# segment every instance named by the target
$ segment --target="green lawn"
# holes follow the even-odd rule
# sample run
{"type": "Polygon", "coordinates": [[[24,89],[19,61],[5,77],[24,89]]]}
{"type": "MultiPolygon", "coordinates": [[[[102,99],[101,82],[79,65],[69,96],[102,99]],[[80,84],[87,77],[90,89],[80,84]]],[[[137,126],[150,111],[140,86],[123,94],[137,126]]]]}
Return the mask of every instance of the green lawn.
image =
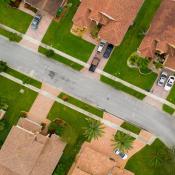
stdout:
{"type": "Polygon", "coordinates": [[[21,37],[14,34],[5,30],[0,28],[0,35],[2,35],[10,39],[11,38],[15,35],[16,39],[16,42],[19,42],[22,38],[21,37]]]}
{"type": "MultiPolygon", "coordinates": [[[[65,58],[61,56],[54,53],[55,54],[51,57],[49,58],[51,58],[62,63],[71,67],[74,69],[79,71],[80,70],[84,67],[80,65],[65,58]]],[[[42,53],[42,54],[46,55],[46,54],[48,50],[42,47],[39,47],[38,52],[42,53]]]]}
{"type": "Polygon", "coordinates": [[[69,103],[74,104],[74,105],[83,109],[100,117],[103,117],[103,111],[97,108],[87,104],[88,103],[85,103],[77,99],[67,95],[67,94],[62,93],[58,96],[64,100],[65,97],[67,99],[65,100],[69,103]]]}
{"type": "Polygon", "coordinates": [[[64,120],[70,127],[71,125],[71,132],[69,131],[65,131],[70,138],[69,142],[66,147],[62,156],[55,170],[54,175],[66,175],[73,163],[76,156],[80,149],[82,144],[84,141],[84,139],[82,135],[83,131],[83,127],[87,126],[87,120],[86,116],[65,106],[56,102],[55,102],[48,116],[48,120],[49,119],[52,121],[56,119],[56,118],[60,118],[64,120]]]}
{"type": "Polygon", "coordinates": [[[9,27],[10,27],[22,33],[25,33],[29,26],[31,22],[32,18],[33,17],[17,9],[13,8],[12,8],[9,6],[3,3],[0,3],[0,23],[1,23],[8,26],[9,27]]]}
{"type": "MultiPolygon", "coordinates": [[[[107,72],[112,74],[126,81],[146,90],[150,90],[157,76],[154,72],[148,75],[141,75],[138,70],[139,69],[133,69],[128,67],[127,64],[127,60],[130,55],[137,50],[144,36],[139,34],[142,33],[140,32],[146,31],[149,27],[153,17],[160,4],[161,0],[145,0],[145,1],[141,9],[138,14],[133,26],[131,26],[126,34],[124,39],[120,46],[117,47],[114,51],[104,70],[107,72]]],[[[110,82],[103,79],[101,80],[104,81],[114,86],[115,86],[115,82],[109,83],[110,82]]]]}
{"type": "MultiPolygon", "coordinates": [[[[175,104],[175,85],[174,85],[171,90],[167,98],[168,101],[174,104],[175,104]]],[[[163,110],[168,113],[171,114],[173,114],[175,111],[175,109],[172,108],[164,104],[163,106],[163,110]]]]}
{"type": "Polygon", "coordinates": [[[27,111],[29,110],[37,95],[38,94],[26,88],[0,76],[0,99],[6,102],[8,105],[9,106],[7,112],[3,121],[0,121],[5,123],[5,128],[4,130],[0,132],[0,144],[2,144],[7,136],[12,126],[17,123],[18,119],[19,119],[19,115],[21,111],[27,111]],[[24,93],[22,94],[18,91],[20,91],[20,89],[24,89],[24,93]]]}
{"type": "Polygon", "coordinates": [[[6,73],[10,74],[10,75],[15,77],[23,81],[23,83],[31,84],[32,85],[38,88],[41,88],[41,85],[42,83],[32,78],[28,77],[28,76],[21,73],[13,69],[9,68],[8,68],[6,72],[6,73]]]}
{"type": "Polygon", "coordinates": [[[112,86],[118,90],[120,90],[137,98],[141,100],[145,97],[145,95],[140,93],[139,92],[132,89],[118,82],[116,82],[106,77],[102,76],[101,77],[101,81],[102,81],[112,86]]]}
{"type": "Polygon", "coordinates": [[[79,0],[69,0],[69,3],[72,3],[72,6],[65,15],[59,23],[58,23],[54,21],[51,24],[45,36],[44,37],[43,42],[56,48],[64,52],[81,60],[86,62],[90,56],[95,46],[78,37],[71,34],[70,32],[72,25],[72,19],[75,13],[80,2],[79,0]]]}
{"type": "Polygon", "coordinates": [[[165,152],[167,151],[167,147],[159,140],[158,139],[150,146],[148,146],[148,145],[142,149],[142,150],[137,153],[132,157],[131,157],[127,163],[125,168],[135,173],[135,175],[169,175],[171,174],[167,174],[167,173],[162,167],[162,166],[157,168],[153,168],[152,163],[152,161],[155,155],[155,150],[157,149],[161,152],[165,152]]]}
{"type": "Polygon", "coordinates": [[[124,122],[121,126],[122,128],[127,129],[127,130],[132,132],[136,134],[139,134],[141,130],[141,129],[134,125],[127,122],[124,122]]]}

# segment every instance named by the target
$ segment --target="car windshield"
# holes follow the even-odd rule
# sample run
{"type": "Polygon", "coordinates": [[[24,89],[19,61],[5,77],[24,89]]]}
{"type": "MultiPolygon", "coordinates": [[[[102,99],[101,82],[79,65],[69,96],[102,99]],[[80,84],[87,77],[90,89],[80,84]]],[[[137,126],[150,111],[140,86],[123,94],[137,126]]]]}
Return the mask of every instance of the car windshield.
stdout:
{"type": "Polygon", "coordinates": [[[120,152],[119,154],[122,158],[126,155],[124,153],[120,152]]]}

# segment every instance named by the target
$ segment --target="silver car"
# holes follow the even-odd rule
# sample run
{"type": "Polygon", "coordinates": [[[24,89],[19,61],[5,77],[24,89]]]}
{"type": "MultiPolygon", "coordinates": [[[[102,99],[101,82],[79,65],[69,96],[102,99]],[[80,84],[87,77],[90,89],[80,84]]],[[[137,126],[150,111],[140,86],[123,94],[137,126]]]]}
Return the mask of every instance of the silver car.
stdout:
{"type": "Polygon", "coordinates": [[[157,83],[159,87],[160,85],[161,87],[164,86],[165,83],[168,78],[168,73],[167,72],[163,72],[160,74],[160,78],[159,78],[157,83]]]}
{"type": "Polygon", "coordinates": [[[40,16],[42,15],[36,15],[32,21],[31,25],[32,29],[37,29],[42,17],[40,16]]]}

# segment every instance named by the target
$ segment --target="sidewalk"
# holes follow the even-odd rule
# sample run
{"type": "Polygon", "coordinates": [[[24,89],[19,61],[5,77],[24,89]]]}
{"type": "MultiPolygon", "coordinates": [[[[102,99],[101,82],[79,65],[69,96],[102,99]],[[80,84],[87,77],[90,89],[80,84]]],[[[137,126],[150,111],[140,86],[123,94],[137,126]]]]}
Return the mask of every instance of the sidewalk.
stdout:
{"type": "MultiPolygon", "coordinates": [[[[96,71],[97,73],[106,77],[116,82],[118,82],[124,85],[124,86],[128,87],[145,95],[148,96],[153,99],[163,104],[165,104],[173,108],[175,108],[175,105],[167,100],[157,96],[138,87],[123,80],[99,69],[96,69],[96,71]]],[[[78,64],[83,66],[84,67],[89,68],[90,65],[82,61],[67,54],[52,47],[42,43],[32,38],[31,37],[16,31],[15,30],[1,24],[0,23],[0,28],[2,28],[10,32],[16,33],[17,34],[28,40],[34,44],[38,44],[43,47],[47,49],[51,49],[57,54],[61,56],[78,64]]]]}

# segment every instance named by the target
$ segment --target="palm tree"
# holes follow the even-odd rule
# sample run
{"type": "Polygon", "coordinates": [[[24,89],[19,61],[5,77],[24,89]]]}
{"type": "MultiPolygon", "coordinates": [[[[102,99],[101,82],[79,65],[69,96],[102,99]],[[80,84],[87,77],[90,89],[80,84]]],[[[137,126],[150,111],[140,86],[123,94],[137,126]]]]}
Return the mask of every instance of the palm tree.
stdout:
{"type": "Polygon", "coordinates": [[[92,139],[97,139],[103,135],[104,133],[104,127],[100,121],[92,120],[88,120],[88,125],[82,129],[84,129],[84,131],[83,135],[85,136],[86,140],[90,142],[92,139]]]}
{"type": "Polygon", "coordinates": [[[114,145],[115,149],[118,149],[123,152],[128,150],[132,148],[133,140],[134,139],[130,136],[120,131],[118,131],[114,137],[113,143],[114,141],[113,147],[114,145]]]}

